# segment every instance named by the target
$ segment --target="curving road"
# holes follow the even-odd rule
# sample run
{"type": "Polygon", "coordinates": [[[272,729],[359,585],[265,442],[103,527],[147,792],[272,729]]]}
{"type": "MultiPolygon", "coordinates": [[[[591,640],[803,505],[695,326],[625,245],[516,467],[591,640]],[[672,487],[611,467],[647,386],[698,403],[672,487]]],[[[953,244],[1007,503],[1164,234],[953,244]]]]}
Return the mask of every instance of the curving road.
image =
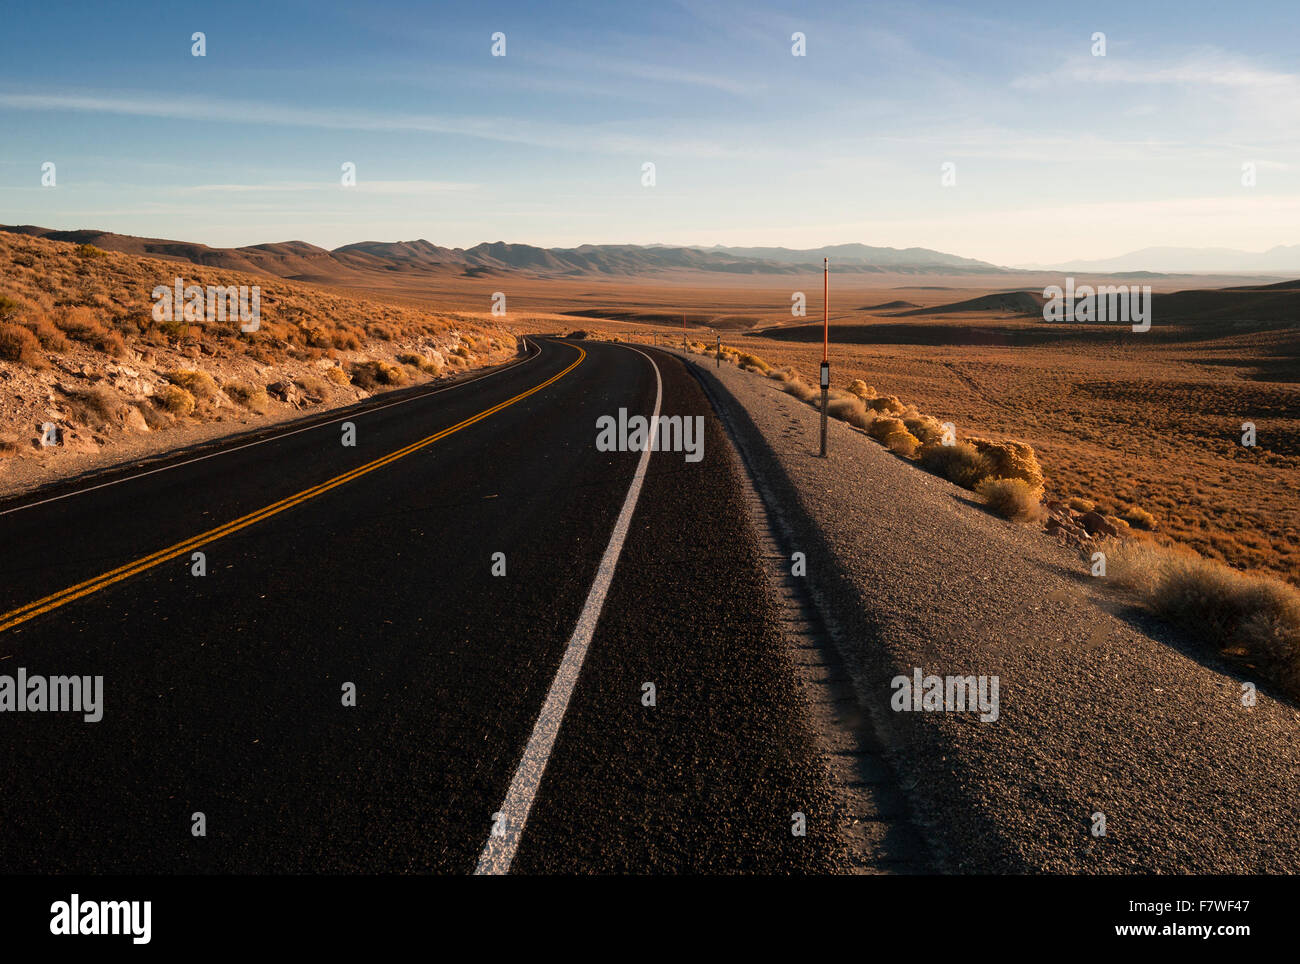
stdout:
{"type": "Polygon", "coordinates": [[[104,676],[103,720],[90,724],[74,713],[0,712],[0,872],[407,872],[828,871],[843,859],[823,773],[741,501],[738,467],[697,384],[673,356],[615,345],[533,339],[528,357],[486,376],[439,388],[388,394],[359,411],[290,426],[256,440],[0,505],[0,674],[104,676]],[[663,414],[705,416],[705,458],[692,464],[678,452],[653,452],[635,486],[641,453],[597,451],[597,419],[620,411],[650,415],[658,399],[663,414]],[[547,740],[537,724],[567,651],[572,684],[547,740]],[[808,814],[808,836],[791,835],[791,812],[808,814]],[[343,446],[343,420],[355,425],[355,447],[343,446]],[[203,552],[207,575],[193,576],[194,552],[203,552]],[[504,553],[505,576],[493,575],[494,553],[504,553]],[[343,705],[346,683],[355,684],[356,706],[343,705]],[[654,683],[655,706],[644,706],[645,683],[654,683]]]}

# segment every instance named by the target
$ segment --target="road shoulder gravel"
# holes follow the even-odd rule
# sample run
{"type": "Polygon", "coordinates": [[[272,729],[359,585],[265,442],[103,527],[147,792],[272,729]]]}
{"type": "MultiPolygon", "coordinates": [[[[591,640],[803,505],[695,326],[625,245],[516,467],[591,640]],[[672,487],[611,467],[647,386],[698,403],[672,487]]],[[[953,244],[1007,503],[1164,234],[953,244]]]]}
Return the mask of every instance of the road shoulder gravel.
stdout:
{"type": "Polygon", "coordinates": [[[1156,873],[1293,873],[1300,864],[1300,712],[1261,686],[1256,707],[1242,706],[1242,683],[1254,680],[1108,593],[1076,555],[1041,533],[990,515],[975,496],[900,459],[845,423],[830,420],[828,459],[817,457],[818,413],[760,376],[692,356],[694,369],[726,419],[772,502],[768,508],[806,555],[808,585],[881,744],[885,746],[940,867],[951,872],[1156,873]],[[997,676],[1000,714],[988,723],[972,712],[894,711],[891,681],[921,668],[924,675],[997,676]],[[1095,835],[1101,814],[1106,834],[1095,835]]]}

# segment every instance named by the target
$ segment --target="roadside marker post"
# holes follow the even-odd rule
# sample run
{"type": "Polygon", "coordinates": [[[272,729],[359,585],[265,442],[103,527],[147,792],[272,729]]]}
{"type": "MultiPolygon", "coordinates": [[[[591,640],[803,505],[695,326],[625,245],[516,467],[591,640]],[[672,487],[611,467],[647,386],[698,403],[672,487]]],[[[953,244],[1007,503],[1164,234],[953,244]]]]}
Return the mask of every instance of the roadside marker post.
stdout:
{"type": "Polygon", "coordinates": [[[717,337],[716,364],[715,367],[720,368],[721,357],[720,334],[717,337]]]}
{"type": "Polygon", "coordinates": [[[824,458],[827,454],[827,431],[829,383],[828,340],[828,279],[829,275],[828,258],[824,258],[824,296],[823,300],[824,320],[823,358],[820,367],[821,407],[820,430],[820,456],[824,458]]]}

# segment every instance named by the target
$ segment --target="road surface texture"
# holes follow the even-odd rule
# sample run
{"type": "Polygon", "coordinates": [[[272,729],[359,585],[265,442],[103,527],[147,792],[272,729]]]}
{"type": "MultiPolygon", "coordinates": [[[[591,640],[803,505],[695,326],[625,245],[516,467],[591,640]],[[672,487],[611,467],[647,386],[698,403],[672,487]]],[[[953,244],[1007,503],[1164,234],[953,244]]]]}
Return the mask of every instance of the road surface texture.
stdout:
{"type": "Polygon", "coordinates": [[[351,415],[357,444],[345,447],[339,420],[145,475],[43,501],[38,494],[0,504],[0,526],[0,674],[104,676],[103,719],[91,724],[75,713],[5,712],[0,750],[0,870],[8,872],[474,872],[493,829],[519,837],[510,870],[540,872],[835,872],[846,860],[827,772],[750,527],[744,524],[739,466],[699,386],[678,359],[615,345],[534,340],[535,356],[492,375],[351,415]],[[622,409],[649,416],[659,397],[664,415],[706,415],[705,458],[692,464],[679,452],[653,452],[580,674],[524,825],[501,827],[498,813],[596,578],[641,459],[638,452],[597,452],[596,419],[622,409]],[[791,832],[796,811],[806,818],[807,835],[791,832]],[[203,552],[207,575],[194,575],[194,552],[203,552]],[[348,683],[355,684],[356,706],[343,705],[348,683]]]}
{"type": "Polygon", "coordinates": [[[1038,531],[996,518],[969,493],[898,458],[846,423],[830,420],[828,459],[818,458],[818,413],[761,376],[696,357],[694,370],[723,413],[794,546],[807,552],[809,584],[857,689],[943,868],[954,872],[1294,873],[1300,863],[1300,712],[1261,684],[1256,707],[1243,707],[1241,682],[1248,677],[1156,622],[1115,604],[1077,556],[1038,531]],[[990,723],[969,712],[898,712],[891,709],[891,679],[920,667],[928,675],[998,675],[1001,715],[990,723]],[[1105,816],[1105,837],[1091,833],[1098,812],[1105,816]]]}

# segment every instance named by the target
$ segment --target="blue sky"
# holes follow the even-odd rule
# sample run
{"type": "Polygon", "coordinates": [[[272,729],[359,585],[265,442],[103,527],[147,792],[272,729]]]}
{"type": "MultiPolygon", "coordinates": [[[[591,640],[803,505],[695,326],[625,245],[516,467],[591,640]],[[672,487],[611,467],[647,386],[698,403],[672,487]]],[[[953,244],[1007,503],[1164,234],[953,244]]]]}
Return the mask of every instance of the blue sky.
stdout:
{"type": "Polygon", "coordinates": [[[354,241],[424,238],[452,247],[503,239],[551,246],[615,242],[811,246],[844,242],[924,246],[1010,265],[1107,256],[1150,245],[1226,246],[1256,250],[1300,242],[1300,11],[1295,2],[883,3],[646,2],[564,3],[312,3],[12,4],[0,39],[0,222],[86,227],[228,245],[299,239],[330,247],[354,241]],[[57,187],[41,187],[41,164],[56,163],[57,187]],[[190,56],[193,32],[206,33],[206,57],[190,56]],[[344,162],[356,164],[357,187],[339,185],[344,162]],[[791,34],[806,35],[806,57],[791,56],[791,34]],[[506,57],[490,55],[495,31],[506,34],[506,57]],[[1106,33],[1106,57],[1090,53],[1097,31],[1106,33]],[[656,184],[641,185],[645,162],[655,163],[656,184]],[[1244,163],[1255,164],[1256,185],[1242,186],[1244,163]],[[944,163],[955,164],[956,184],[940,183],[944,163]]]}

